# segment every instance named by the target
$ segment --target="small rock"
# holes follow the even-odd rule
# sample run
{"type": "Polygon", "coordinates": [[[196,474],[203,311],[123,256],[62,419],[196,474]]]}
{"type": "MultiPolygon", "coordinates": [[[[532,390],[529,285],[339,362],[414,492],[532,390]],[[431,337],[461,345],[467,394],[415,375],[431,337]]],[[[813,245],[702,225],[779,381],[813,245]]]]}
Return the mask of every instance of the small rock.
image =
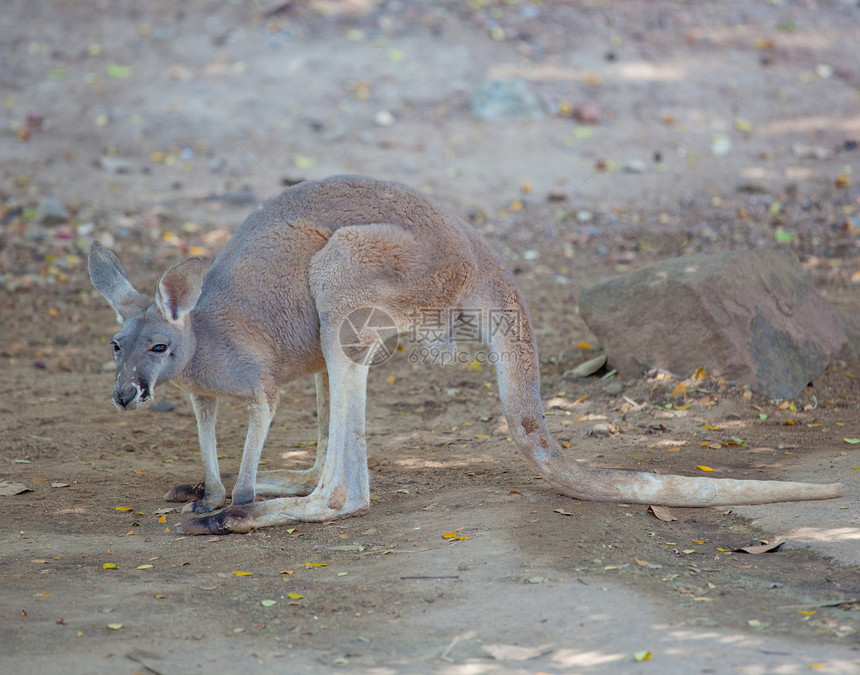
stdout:
{"type": "Polygon", "coordinates": [[[209,172],[214,174],[219,172],[226,168],[227,164],[226,160],[220,157],[216,157],[209,161],[207,168],[209,172]]]}
{"type": "Polygon", "coordinates": [[[623,391],[624,387],[623,382],[619,380],[613,380],[603,389],[606,394],[614,396],[619,394],[623,391]]]}
{"type": "Polygon", "coordinates": [[[384,127],[389,127],[393,125],[395,121],[395,119],[392,113],[386,110],[381,110],[375,114],[374,118],[374,122],[377,126],[384,127]]]}
{"type": "Polygon", "coordinates": [[[534,120],[543,119],[543,110],[538,99],[523,79],[512,79],[510,80],[489,80],[482,83],[475,90],[471,98],[471,109],[474,117],[485,120],[498,120],[528,117],[534,120]]]}
{"type": "Polygon", "coordinates": [[[67,222],[71,216],[69,212],[61,202],[55,196],[47,196],[40,201],[37,207],[35,215],[35,220],[41,224],[46,225],[55,225],[61,223],[67,222]]]}
{"type": "Polygon", "coordinates": [[[801,144],[794,144],[792,147],[792,152],[795,158],[801,160],[813,159],[818,160],[827,160],[832,158],[833,154],[832,150],[826,147],[820,146],[812,146],[801,144]]]}
{"type": "Polygon", "coordinates": [[[602,115],[601,109],[596,103],[590,102],[584,102],[574,106],[573,113],[574,118],[581,123],[588,125],[593,125],[597,124],[601,121],[602,115]]]}
{"type": "Polygon", "coordinates": [[[646,162],[638,158],[634,158],[629,160],[623,167],[623,172],[628,173],[641,174],[646,172],[647,168],[646,162]]]}
{"type": "Polygon", "coordinates": [[[593,437],[605,437],[620,433],[619,429],[615,425],[607,423],[598,423],[593,426],[586,435],[593,437]]]}
{"type": "Polygon", "coordinates": [[[565,202],[568,198],[568,193],[559,186],[553,186],[547,194],[547,200],[551,202],[565,202]]]}
{"type": "Polygon", "coordinates": [[[540,252],[536,250],[527,250],[522,253],[522,258],[527,261],[531,261],[536,260],[540,257],[540,252]]]}
{"type": "Polygon", "coordinates": [[[161,400],[156,402],[152,405],[152,409],[161,412],[168,412],[173,411],[175,406],[167,400],[161,400]]]}
{"type": "Polygon", "coordinates": [[[123,451],[128,452],[135,452],[136,449],[134,445],[130,443],[127,443],[122,446],[123,451]]]}
{"type": "Polygon", "coordinates": [[[102,156],[99,160],[99,164],[102,169],[108,173],[113,174],[132,174],[133,166],[129,161],[115,157],[102,156]]]}
{"type": "Polygon", "coordinates": [[[594,217],[593,212],[586,210],[582,210],[578,212],[576,217],[578,222],[583,223],[587,223],[592,221],[594,217]]]}
{"type": "Polygon", "coordinates": [[[731,151],[732,147],[732,143],[730,138],[723,134],[715,134],[712,140],[712,144],[711,148],[712,154],[716,157],[723,157],[728,155],[731,151]]]}

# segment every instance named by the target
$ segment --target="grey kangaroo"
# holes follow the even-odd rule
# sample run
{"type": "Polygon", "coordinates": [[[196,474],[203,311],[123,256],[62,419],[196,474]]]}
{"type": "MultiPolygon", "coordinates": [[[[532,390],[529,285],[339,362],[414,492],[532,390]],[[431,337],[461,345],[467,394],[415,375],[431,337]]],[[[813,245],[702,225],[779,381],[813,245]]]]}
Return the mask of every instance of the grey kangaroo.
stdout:
{"type": "Polygon", "coordinates": [[[185,509],[204,516],[185,519],[181,530],[195,534],[237,532],[297,521],[321,521],[364,513],[370,504],[365,438],[365,405],[368,353],[378,347],[381,329],[370,316],[373,308],[384,311],[393,323],[392,331],[406,331],[420,308],[477,308],[485,313],[480,335],[495,359],[501,401],[514,442],[547,482],[562,493],[581,499],[681,506],[747,504],[832,498],[841,495],[841,485],[720,479],[595,469],[574,460],[549,434],[540,397],[539,364],[535,338],[522,295],[499,255],[468,224],[421,193],[404,185],[355,176],[340,176],[297,184],[259,205],[225,245],[206,274],[202,260],[191,257],[168,268],[157,281],[154,301],[134,289],[115,255],[95,242],[89,253],[89,275],[95,287],[113,307],[122,326],[111,342],[117,366],[113,402],[124,411],[152,403],[155,387],[170,380],[189,393],[196,416],[205,475],[202,487],[178,486],[165,495],[167,500],[192,502],[185,509]],[[263,445],[278,403],[280,385],[305,375],[316,376],[319,432],[315,463],[302,471],[257,471],[263,445]],[[241,464],[229,507],[218,467],[215,428],[218,396],[234,395],[248,402],[249,424],[241,464]],[[366,318],[349,347],[342,347],[342,325],[357,311],[366,318]],[[516,317],[517,331],[494,330],[490,315],[516,317]]]}

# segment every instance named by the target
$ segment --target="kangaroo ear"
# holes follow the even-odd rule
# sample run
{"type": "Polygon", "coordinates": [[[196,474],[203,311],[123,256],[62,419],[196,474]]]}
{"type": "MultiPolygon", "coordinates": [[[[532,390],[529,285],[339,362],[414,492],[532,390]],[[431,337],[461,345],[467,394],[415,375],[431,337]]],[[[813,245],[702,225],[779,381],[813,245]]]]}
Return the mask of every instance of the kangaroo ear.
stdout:
{"type": "Polygon", "coordinates": [[[102,294],[116,312],[118,322],[121,323],[130,316],[145,309],[150,303],[148,299],[133,288],[129,281],[125,272],[115,254],[105,248],[98,242],[94,242],[91,246],[88,258],[88,266],[90,279],[97,291],[102,294]]]}
{"type": "Polygon", "coordinates": [[[166,270],[158,280],[156,290],[156,304],[166,320],[174,324],[181,324],[184,320],[185,315],[193,309],[200,295],[203,277],[203,262],[201,258],[193,257],[175,264],[166,270]]]}

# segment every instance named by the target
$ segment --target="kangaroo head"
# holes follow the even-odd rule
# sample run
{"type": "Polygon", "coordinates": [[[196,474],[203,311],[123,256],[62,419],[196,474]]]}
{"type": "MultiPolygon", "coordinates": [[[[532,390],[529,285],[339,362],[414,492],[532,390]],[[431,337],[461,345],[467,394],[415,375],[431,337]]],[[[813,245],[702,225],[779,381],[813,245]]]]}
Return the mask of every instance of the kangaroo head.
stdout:
{"type": "Polygon", "coordinates": [[[188,365],[196,349],[196,340],[188,314],[194,307],[200,295],[203,276],[203,261],[199,258],[190,258],[173,265],[162,274],[157,283],[154,302],[134,289],[116,256],[97,242],[90,247],[88,264],[90,278],[94,286],[107,300],[116,312],[122,326],[111,342],[117,367],[113,399],[115,406],[126,411],[153,402],[155,386],[176,376],[188,365]]]}

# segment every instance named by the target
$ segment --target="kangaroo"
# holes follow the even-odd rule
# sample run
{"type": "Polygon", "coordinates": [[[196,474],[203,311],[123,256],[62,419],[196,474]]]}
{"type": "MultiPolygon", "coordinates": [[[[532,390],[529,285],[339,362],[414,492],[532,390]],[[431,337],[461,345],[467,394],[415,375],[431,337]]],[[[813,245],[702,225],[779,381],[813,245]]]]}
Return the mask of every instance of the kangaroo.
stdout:
{"type": "Polygon", "coordinates": [[[164,496],[171,501],[190,501],[185,510],[195,513],[180,525],[183,532],[193,534],[239,532],[298,521],[321,521],[362,514],[369,508],[370,496],[365,437],[365,402],[368,368],[383,331],[402,333],[415,321],[415,310],[477,308],[485,319],[475,324],[495,363],[501,402],[514,442],[547,482],[562,493],[579,499],[682,506],[751,504],[840,497],[842,485],[703,478],[596,469],[575,460],[550,435],[541,401],[537,345],[522,294],[498,253],[462,219],[406,185],[356,176],[338,176],[294,185],[256,207],[217,256],[205,276],[203,260],[193,257],[172,265],[157,281],[154,302],[133,288],[117,257],[97,242],[89,250],[89,272],[92,283],[114,309],[122,326],[111,342],[117,366],[113,400],[120,410],[133,410],[153,401],[155,387],[170,380],[189,393],[197,421],[205,477],[201,486],[178,485],[164,496]],[[304,375],[315,375],[319,428],[315,462],[308,470],[256,472],[264,442],[279,401],[279,386],[304,375]],[[217,398],[228,394],[248,402],[249,426],[231,504],[223,509],[227,496],[218,468],[215,434],[217,398]],[[359,328],[344,341],[344,325],[354,326],[357,311],[359,328]],[[372,315],[381,311],[390,325],[385,326],[372,315]]]}

